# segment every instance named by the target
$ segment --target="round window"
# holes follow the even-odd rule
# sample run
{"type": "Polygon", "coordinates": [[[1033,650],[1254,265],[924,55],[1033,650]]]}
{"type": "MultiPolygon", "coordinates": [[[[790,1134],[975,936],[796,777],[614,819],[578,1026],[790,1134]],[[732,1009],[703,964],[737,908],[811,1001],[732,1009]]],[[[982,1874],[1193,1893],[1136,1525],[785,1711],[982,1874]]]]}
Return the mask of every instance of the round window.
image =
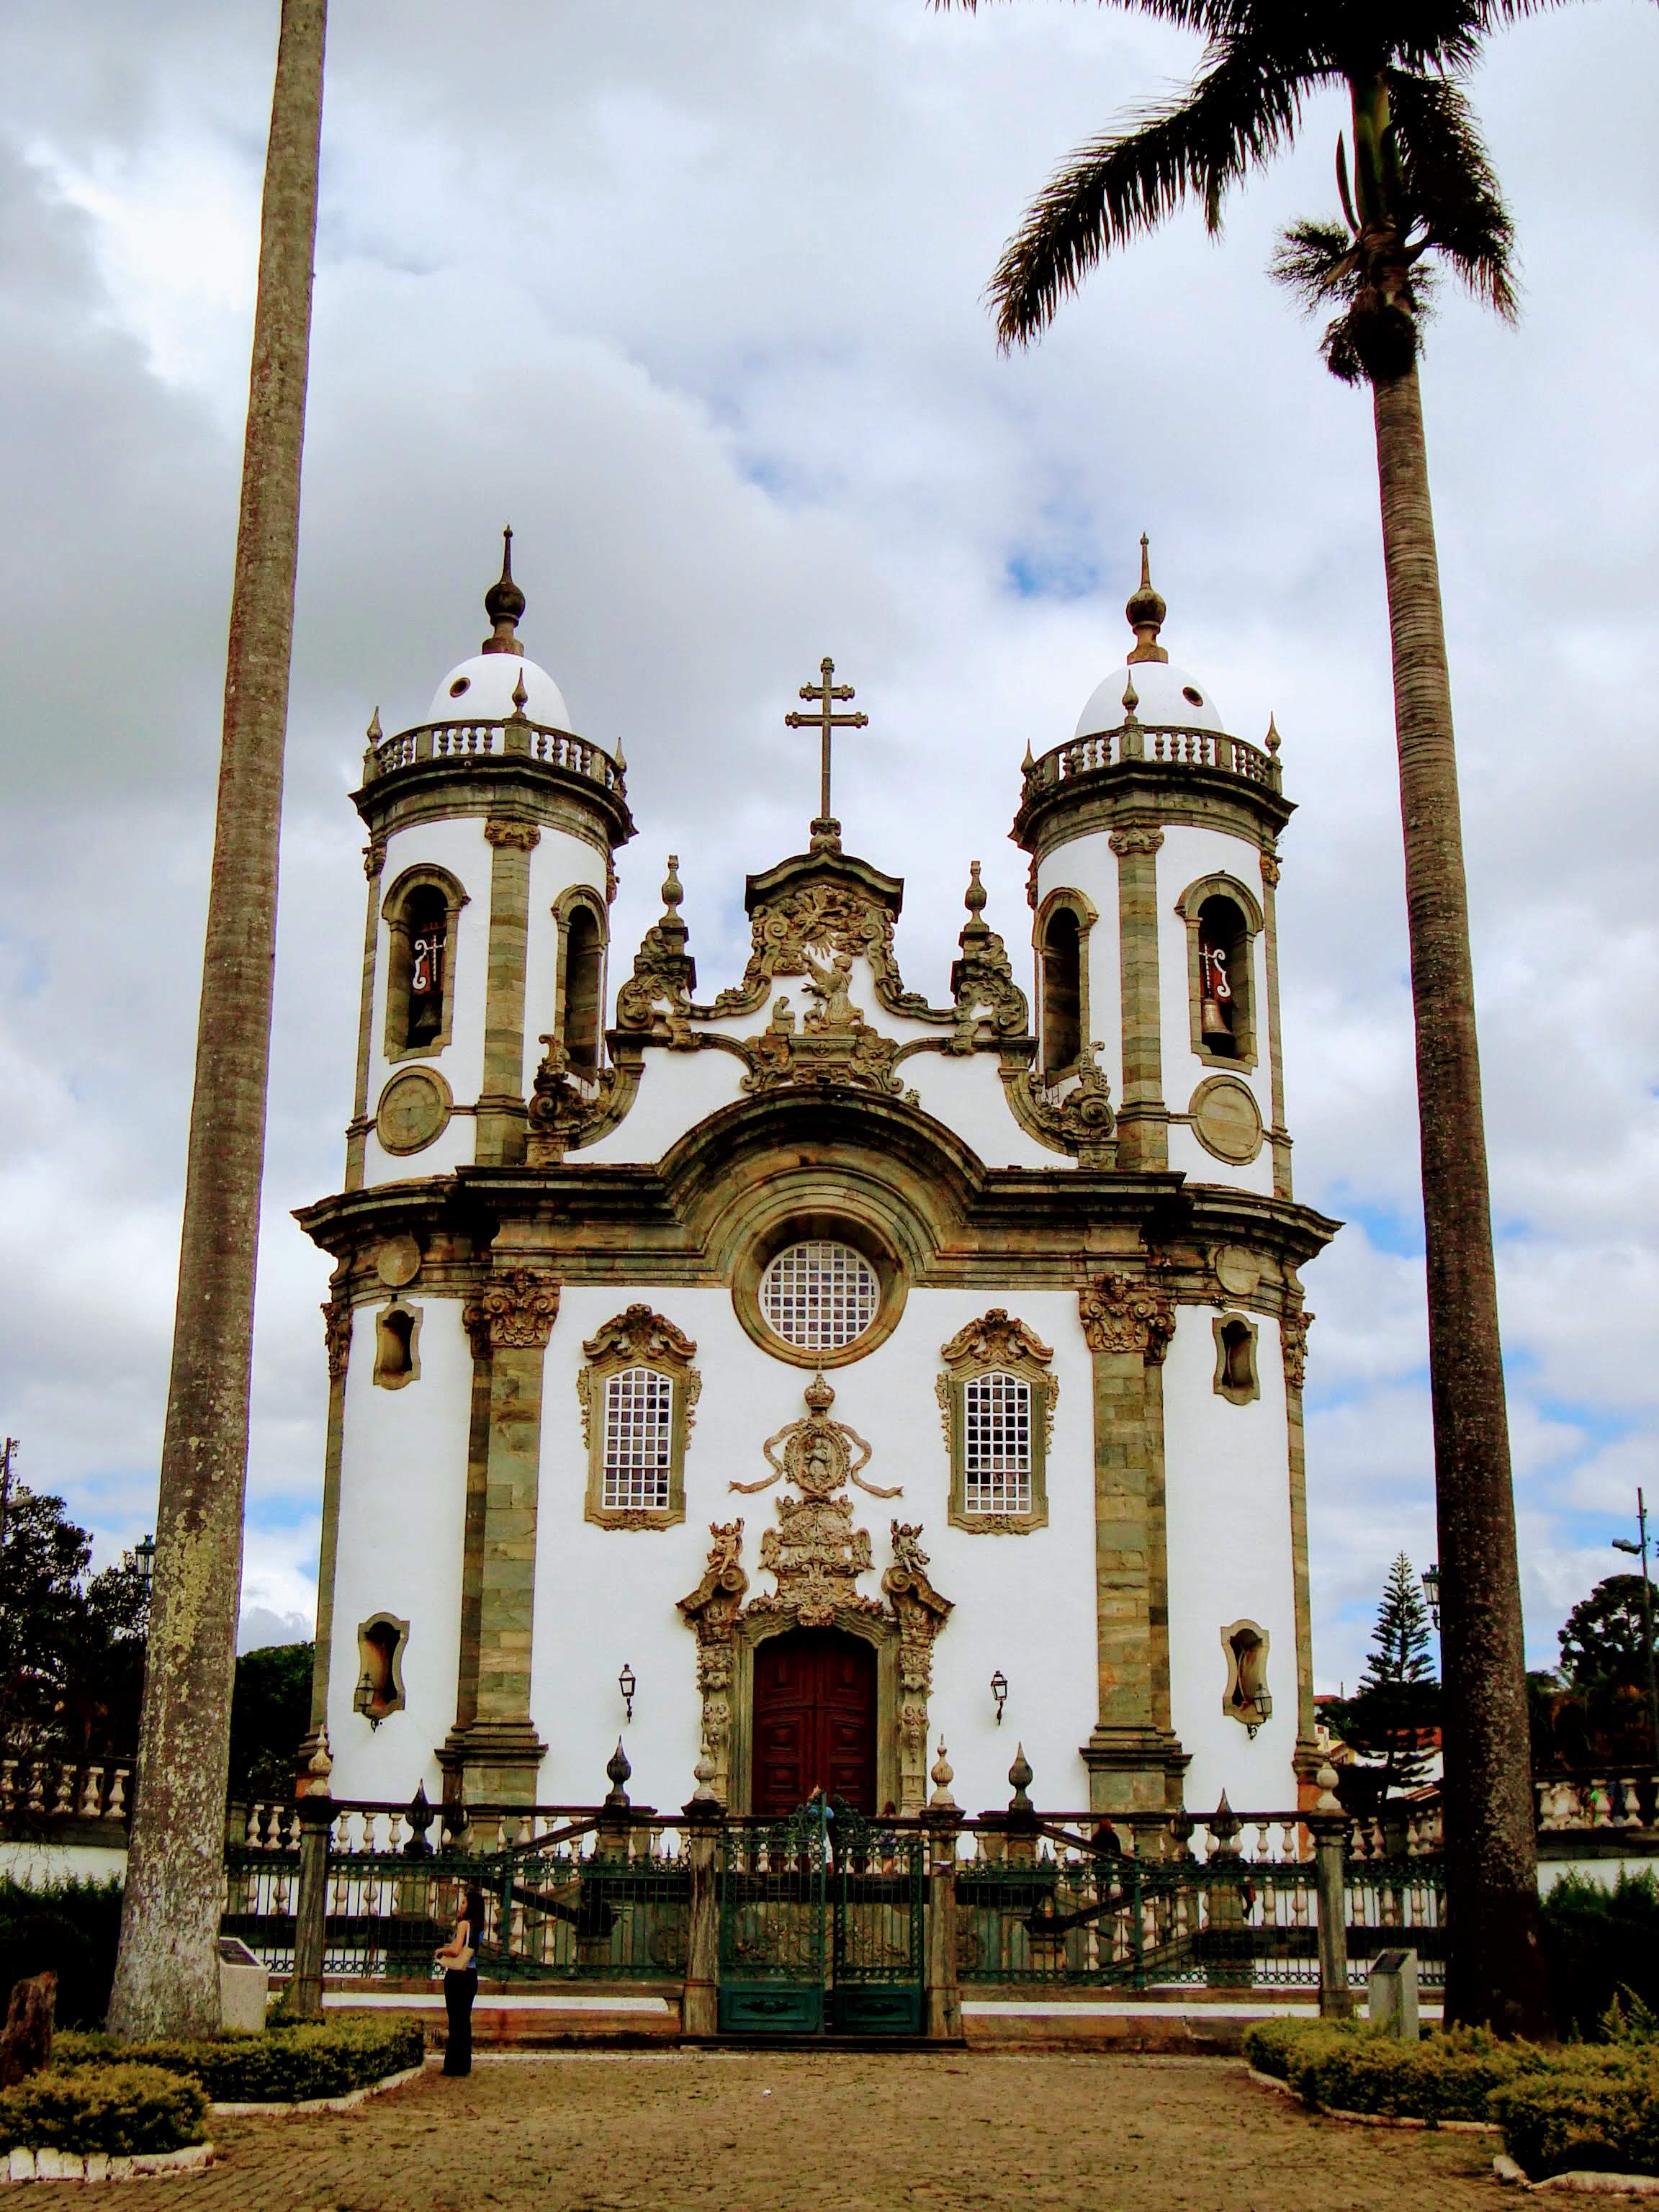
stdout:
{"type": "Polygon", "coordinates": [[[766,1267],[760,1284],[760,1306],[767,1325],[787,1343],[804,1352],[832,1352],[846,1347],[864,1334],[876,1319],[880,1295],[877,1273],[861,1254],[842,1243],[813,1239],[785,1248],[766,1267]]]}
{"type": "Polygon", "coordinates": [[[471,687],[471,678],[465,677],[459,677],[452,683],[449,689],[451,697],[459,697],[465,694],[471,687]]]}

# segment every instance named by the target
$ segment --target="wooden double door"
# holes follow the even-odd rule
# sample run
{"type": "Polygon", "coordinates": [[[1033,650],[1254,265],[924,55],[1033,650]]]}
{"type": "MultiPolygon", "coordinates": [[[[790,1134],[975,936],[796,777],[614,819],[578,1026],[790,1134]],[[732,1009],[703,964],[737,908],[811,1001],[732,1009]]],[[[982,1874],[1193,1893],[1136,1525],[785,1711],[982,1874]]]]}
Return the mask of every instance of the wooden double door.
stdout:
{"type": "Polygon", "coordinates": [[[877,1653],[865,1639],[835,1630],[794,1630],[768,1639],[757,1647],[754,1663],[752,1811],[765,1818],[786,1818],[819,1790],[867,1816],[877,1813],[877,1653]]]}

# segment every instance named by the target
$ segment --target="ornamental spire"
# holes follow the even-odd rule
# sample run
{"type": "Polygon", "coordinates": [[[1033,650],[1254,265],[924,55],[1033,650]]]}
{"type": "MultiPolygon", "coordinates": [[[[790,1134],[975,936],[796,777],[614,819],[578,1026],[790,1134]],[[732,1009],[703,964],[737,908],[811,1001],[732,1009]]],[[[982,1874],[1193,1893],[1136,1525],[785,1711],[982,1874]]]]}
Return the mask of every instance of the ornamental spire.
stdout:
{"type": "Polygon", "coordinates": [[[483,641],[480,650],[485,653],[506,653],[522,657],[523,648],[516,635],[516,628],[526,610],[525,596],[512,577],[510,562],[513,531],[509,526],[503,530],[503,557],[501,578],[485,592],[484,609],[494,627],[491,636],[483,641]]]}
{"type": "Polygon", "coordinates": [[[1136,644],[1126,657],[1128,663],[1152,661],[1168,663],[1168,652],[1156,641],[1167,613],[1167,604],[1152,585],[1149,569],[1149,538],[1144,532],[1141,538],[1141,570],[1139,585],[1126,604],[1126,617],[1136,636],[1136,644]]]}

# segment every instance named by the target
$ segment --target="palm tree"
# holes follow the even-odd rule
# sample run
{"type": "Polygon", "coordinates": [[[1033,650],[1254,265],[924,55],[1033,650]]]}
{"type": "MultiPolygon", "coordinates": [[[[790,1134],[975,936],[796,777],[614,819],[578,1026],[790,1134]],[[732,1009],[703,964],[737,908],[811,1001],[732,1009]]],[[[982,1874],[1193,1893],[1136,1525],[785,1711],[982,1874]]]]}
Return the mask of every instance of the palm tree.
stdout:
{"type": "Polygon", "coordinates": [[[1352,160],[1337,145],[1342,224],[1303,222],[1285,235],[1274,271],[1310,301],[1335,308],[1322,350],[1333,374],[1371,388],[1378,459],[1405,843],[1421,1145],[1445,1675],[1447,1887],[1455,1947],[1448,1987],[1449,2015],[1513,2033],[1542,2032],[1547,2023],[1538,1912],[1522,1620],[1449,689],[1418,375],[1421,323],[1437,260],[1499,315],[1512,319],[1511,225],[1461,83],[1496,24],[1532,12],[1540,0],[1112,0],[1204,36],[1200,70],[1182,95],[1109,128],[1054,173],[1004,252],[990,287],[1003,347],[1034,341],[1093,265],[1195,198],[1218,233],[1226,192],[1292,144],[1318,92],[1346,92],[1352,112],[1352,160]]]}
{"type": "Polygon", "coordinates": [[[140,1735],[139,1773],[110,2026],[123,2039],[216,2032],[220,2022],[216,1942],[222,1899],[225,1789],[240,1575],[256,1255],[264,1155],[283,753],[289,674],[317,199],[326,0],[283,0],[266,171],[239,532],[233,583],[215,847],[210,891],[171,1379],[162,1455],[149,1645],[140,1735]]]}

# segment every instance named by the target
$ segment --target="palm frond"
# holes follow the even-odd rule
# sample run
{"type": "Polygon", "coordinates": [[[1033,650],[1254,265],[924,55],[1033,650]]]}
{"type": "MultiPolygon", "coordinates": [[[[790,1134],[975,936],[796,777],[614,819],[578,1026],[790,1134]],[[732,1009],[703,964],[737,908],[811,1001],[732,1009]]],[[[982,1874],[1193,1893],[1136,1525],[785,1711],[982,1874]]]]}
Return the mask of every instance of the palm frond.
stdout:
{"type": "Polygon", "coordinates": [[[1270,275],[1298,296],[1306,312],[1313,313],[1335,303],[1350,305],[1360,275],[1352,234],[1330,223],[1305,220],[1291,225],[1282,233],[1270,263],[1270,275]]]}
{"type": "Polygon", "coordinates": [[[1030,342],[1050,322],[1058,306],[1104,255],[1157,227],[1191,196],[1201,199],[1211,231],[1219,230],[1223,198],[1229,188],[1293,142],[1306,94],[1318,80],[1279,71],[1247,40],[1213,55],[1182,97],[1127,121],[1079,150],[1047,185],[1005,249],[989,287],[1002,346],[1030,342]]]}
{"type": "Polygon", "coordinates": [[[1407,204],[1424,244],[1435,249],[1468,290],[1507,320],[1515,320],[1518,307],[1512,270],[1514,227],[1468,101],[1457,86],[1444,80],[1392,70],[1388,76],[1391,118],[1399,144],[1407,204]]]}

